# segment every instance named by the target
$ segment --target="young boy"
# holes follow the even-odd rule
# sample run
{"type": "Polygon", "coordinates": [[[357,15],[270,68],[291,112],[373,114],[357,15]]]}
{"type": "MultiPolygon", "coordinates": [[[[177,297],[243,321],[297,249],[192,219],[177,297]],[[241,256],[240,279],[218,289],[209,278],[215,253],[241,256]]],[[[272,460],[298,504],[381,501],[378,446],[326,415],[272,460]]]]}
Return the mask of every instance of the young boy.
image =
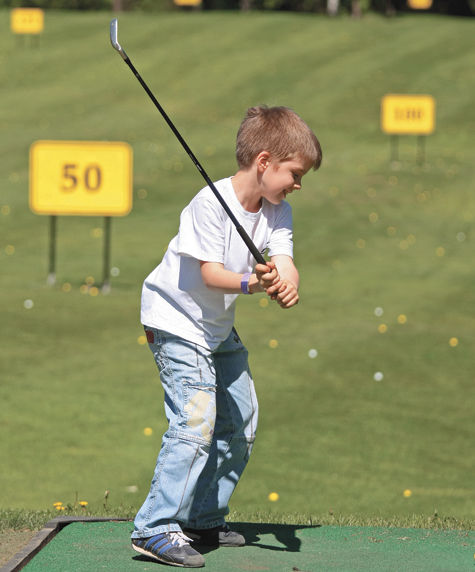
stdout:
{"type": "Polygon", "coordinates": [[[260,106],[249,109],[238,131],[236,154],[239,169],[234,176],[217,182],[216,187],[260,251],[268,251],[270,261],[253,267],[255,261],[209,187],[202,189],[182,212],[178,234],[172,239],[161,263],[145,280],[142,293],[141,318],[149,344],[158,367],[165,394],[165,411],[169,426],[163,438],[149,494],[135,519],[132,546],[138,552],[161,562],[182,567],[204,567],[204,557],[190,545],[241,546],[246,542],[241,535],[229,529],[225,522],[229,500],[247,463],[256,434],[258,408],[246,350],[233,326],[237,295],[264,292],[284,309],[298,304],[299,274],[293,262],[291,206],[284,200],[288,194],[301,188],[301,180],[310,168],[318,169],[323,155],[317,138],[300,117],[288,108],[260,106]]]}

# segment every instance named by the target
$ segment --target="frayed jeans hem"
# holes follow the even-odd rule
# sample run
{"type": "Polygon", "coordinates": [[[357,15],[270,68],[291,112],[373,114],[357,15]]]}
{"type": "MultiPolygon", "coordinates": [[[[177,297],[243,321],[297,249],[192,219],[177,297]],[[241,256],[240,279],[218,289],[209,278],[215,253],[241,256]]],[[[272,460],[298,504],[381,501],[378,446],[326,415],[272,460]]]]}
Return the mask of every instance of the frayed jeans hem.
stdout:
{"type": "Polygon", "coordinates": [[[148,528],[141,530],[137,530],[132,533],[131,538],[134,539],[140,539],[149,538],[160,534],[172,532],[180,532],[183,530],[178,523],[167,523],[169,524],[159,525],[153,528],[148,528]]]}

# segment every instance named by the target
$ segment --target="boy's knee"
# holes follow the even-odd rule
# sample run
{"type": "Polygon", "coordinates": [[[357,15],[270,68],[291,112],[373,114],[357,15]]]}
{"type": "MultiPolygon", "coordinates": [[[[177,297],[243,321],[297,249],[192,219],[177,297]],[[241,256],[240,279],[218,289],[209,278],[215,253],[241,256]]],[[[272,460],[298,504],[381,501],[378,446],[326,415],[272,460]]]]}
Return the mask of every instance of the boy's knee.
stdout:
{"type": "Polygon", "coordinates": [[[253,402],[248,412],[247,416],[244,420],[244,431],[245,435],[251,437],[254,441],[258,423],[258,407],[257,402],[253,402]]]}
{"type": "Polygon", "coordinates": [[[233,430],[233,438],[242,440],[251,445],[255,442],[257,427],[257,420],[258,414],[257,408],[250,408],[249,410],[242,412],[242,418],[239,423],[235,423],[233,430]]]}
{"type": "Polygon", "coordinates": [[[192,435],[207,443],[211,443],[214,432],[216,417],[216,408],[215,391],[214,387],[188,385],[187,390],[190,395],[186,402],[183,410],[185,414],[185,423],[182,428],[182,432],[192,435]]]}

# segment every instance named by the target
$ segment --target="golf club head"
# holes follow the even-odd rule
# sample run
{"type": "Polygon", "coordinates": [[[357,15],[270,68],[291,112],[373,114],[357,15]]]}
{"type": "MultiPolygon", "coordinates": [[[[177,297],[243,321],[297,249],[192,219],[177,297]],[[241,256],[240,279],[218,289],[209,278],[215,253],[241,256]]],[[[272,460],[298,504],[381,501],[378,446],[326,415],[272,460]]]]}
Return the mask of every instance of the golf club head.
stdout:
{"type": "Polygon", "coordinates": [[[112,45],[114,49],[118,51],[124,60],[128,57],[125,52],[120,45],[118,41],[118,21],[115,17],[110,24],[110,40],[112,45]]]}

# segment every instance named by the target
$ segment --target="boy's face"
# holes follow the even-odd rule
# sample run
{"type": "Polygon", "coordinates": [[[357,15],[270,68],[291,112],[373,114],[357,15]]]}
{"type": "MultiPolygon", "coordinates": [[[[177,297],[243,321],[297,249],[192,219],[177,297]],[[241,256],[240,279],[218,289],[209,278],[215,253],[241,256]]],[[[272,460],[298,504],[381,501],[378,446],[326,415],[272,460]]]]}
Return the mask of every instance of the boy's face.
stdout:
{"type": "Polygon", "coordinates": [[[301,188],[303,176],[307,173],[311,166],[308,161],[298,158],[283,160],[279,160],[269,157],[265,168],[262,173],[262,196],[268,200],[271,204],[278,204],[285,199],[287,195],[301,188]]]}

